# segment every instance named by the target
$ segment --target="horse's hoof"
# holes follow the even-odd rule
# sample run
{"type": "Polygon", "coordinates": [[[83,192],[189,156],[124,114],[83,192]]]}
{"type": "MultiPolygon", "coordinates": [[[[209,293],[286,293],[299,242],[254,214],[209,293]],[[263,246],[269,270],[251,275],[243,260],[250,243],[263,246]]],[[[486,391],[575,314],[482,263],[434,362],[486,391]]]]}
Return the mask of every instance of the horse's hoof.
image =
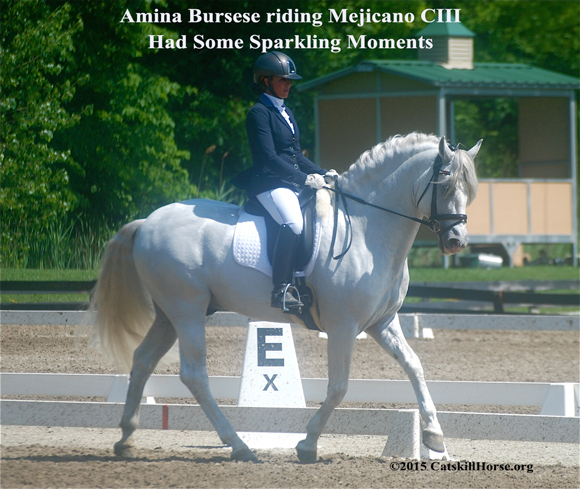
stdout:
{"type": "Polygon", "coordinates": [[[312,450],[306,449],[301,446],[302,442],[299,442],[296,448],[298,458],[301,463],[315,463],[317,460],[317,449],[312,450]]]}
{"type": "Polygon", "coordinates": [[[114,452],[117,456],[130,459],[137,458],[137,453],[136,455],[135,447],[131,445],[127,445],[121,442],[117,442],[114,446],[114,452]]]}
{"type": "Polygon", "coordinates": [[[429,429],[425,429],[422,433],[422,441],[425,446],[433,451],[442,453],[445,452],[444,438],[442,432],[438,430],[429,429]]]}
{"type": "Polygon", "coordinates": [[[246,462],[258,462],[258,460],[254,453],[247,447],[244,447],[232,452],[230,458],[232,460],[246,462]]]}

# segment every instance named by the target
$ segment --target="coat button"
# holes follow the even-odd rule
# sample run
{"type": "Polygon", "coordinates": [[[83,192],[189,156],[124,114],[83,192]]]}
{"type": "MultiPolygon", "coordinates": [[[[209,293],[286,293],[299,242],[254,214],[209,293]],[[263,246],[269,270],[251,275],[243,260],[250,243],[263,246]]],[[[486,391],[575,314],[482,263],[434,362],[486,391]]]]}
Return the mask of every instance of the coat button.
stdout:
{"type": "Polygon", "coordinates": [[[299,168],[298,164],[294,164],[294,169],[298,170],[299,168]]]}
{"type": "Polygon", "coordinates": [[[296,154],[293,154],[293,158],[296,159],[297,158],[296,154]]]}

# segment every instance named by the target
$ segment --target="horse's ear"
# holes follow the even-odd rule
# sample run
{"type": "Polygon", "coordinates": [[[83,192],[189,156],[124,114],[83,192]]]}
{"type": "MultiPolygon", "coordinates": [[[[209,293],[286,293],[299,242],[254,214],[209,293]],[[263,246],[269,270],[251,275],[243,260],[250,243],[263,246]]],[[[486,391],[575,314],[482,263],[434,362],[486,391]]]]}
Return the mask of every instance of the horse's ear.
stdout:
{"type": "Polygon", "coordinates": [[[474,160],[480,149],[483,139],[480,139],[476,144],[476,145],[469,150],[467,152],[473,161],[474,160]]]}
{"type": "Polygon", "coordinates": [[[441,137],[439,144],[439,154],[443,162],[448,162],[452,160],[453,154],[452,150],[449,147],[446,142],[445,137],[441,137]]]}

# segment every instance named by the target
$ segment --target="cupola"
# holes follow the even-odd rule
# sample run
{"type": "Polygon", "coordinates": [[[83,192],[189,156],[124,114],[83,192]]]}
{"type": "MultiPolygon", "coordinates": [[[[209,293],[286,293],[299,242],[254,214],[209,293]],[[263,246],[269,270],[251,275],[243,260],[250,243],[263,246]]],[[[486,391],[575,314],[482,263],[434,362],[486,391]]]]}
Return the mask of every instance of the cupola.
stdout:
{"type": "Polygon", "coordinates": [[[447,69],[473,69],[473,39],[476,35],[462,24],[458,22],[437,23],[433,22],[419,32],[416,36],[432,39],[433,45],[432,49],[419,49],[419,60],[426,61],[430,61],[438,64],[447,69]]]}

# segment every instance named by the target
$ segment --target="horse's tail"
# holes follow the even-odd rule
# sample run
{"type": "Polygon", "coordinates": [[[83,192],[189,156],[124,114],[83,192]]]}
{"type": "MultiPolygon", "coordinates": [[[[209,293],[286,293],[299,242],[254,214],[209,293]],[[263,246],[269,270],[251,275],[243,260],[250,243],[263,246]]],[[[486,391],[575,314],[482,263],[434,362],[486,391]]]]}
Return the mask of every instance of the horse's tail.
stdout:
{"type": "Polygon", "coordinates": [[[137,220],[125,225],[108,243],[106,247],[97,284],[93,291],[89,311],[94,315],[91,338],[93,344],[98,344],[107,357],[111,359],[120,373],[127,373],[131,370],[134,351],[141,342],[152,325],[155,313],[151,297],[145,288],[137,272],[133,256],[134,241],[144,220],[137,220]]]}

